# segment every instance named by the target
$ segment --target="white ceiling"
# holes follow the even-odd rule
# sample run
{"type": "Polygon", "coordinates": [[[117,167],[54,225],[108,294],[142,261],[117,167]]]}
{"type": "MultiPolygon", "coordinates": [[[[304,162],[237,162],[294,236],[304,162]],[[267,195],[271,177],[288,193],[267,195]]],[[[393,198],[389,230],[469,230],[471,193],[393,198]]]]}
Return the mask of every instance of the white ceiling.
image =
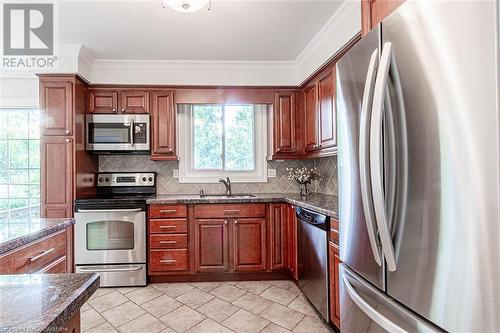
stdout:
{"type": "Polygon", "coordinates": [[[87,48],[95,59],[142,60],[189,60],[212,61],[294,61],[340,6],[343,0],[309,1],[231,0],[212,0],[212,7],[210,11],[203,10],[192,14],[178,13],[168,8],[163,9],[160,0],[144,1],[126,1],[104,0],[100,1],[60,1],[60,43],[82,44],[87,48]]]}

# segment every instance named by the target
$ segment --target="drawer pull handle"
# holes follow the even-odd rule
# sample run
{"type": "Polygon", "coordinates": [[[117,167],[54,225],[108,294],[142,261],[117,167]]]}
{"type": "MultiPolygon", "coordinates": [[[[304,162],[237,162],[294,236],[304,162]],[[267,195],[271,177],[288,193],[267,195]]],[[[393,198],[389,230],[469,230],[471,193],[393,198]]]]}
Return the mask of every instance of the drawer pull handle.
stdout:
{"type": "Polygon", "coordinates": [[[31,263],[37,260],[54,251],[56,249],[54,248],[50,248],[50,249],[43,251],[39,254],[33,257],[31,257],[27,260],[31,263]]]}
{"type": "Polygon", "coordinates": [[[166,228],[170,229],[174,229],[178,226],[172,225],[161,225],[163,226],[158,227],[162,229],[166,228]]]}
{"type": "Polygon", "coordinates": [[[223,210],[225,214],[226,213],[238,213],[241,211],[237,210],[223,210]]]}
{"type": "Polygon", "coordinates": [[[163,244],[177,244],[177,241],[161,241],[158,243],[163,244]]]}
{"type": "Polygon", "coordinates": [[[171,259],[168,259],[164,260],[160,260],[160,263],[167,264],[174,264],[178,261],[177,260],[171,259]]]}
{"type": "Polygon", "coordinates": [[[177,210],[173,209],[168,209],[164,210],[160,210],[160,213],[171,214],[173,214],[177,212],[177,210]]]}

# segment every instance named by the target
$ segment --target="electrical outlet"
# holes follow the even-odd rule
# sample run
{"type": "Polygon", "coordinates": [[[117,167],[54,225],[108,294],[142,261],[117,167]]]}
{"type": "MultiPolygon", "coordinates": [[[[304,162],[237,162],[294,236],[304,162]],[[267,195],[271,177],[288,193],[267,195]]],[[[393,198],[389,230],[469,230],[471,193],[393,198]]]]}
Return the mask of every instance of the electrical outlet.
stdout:
{"type": "Polygon", "coordinates": [[[173,177],[174,179],[178,179],[179,175],[179,170],[177,169],[173,169],[173,177]]]}
{"type": "Polygon", "coordinates": [[[271,178],[276,178],[277,176],[277,174],[276,169],[268,169],[268,177],[271,178]]]}

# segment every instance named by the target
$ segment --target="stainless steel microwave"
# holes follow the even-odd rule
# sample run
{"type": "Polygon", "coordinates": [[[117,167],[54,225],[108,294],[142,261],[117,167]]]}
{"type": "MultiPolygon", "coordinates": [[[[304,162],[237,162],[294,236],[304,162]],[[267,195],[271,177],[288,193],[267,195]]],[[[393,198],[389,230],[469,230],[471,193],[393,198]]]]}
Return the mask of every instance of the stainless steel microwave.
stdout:
{"type": "Polygon", "coordinates": [[[146,114],[137,114],[133,115],[86,115],[86,150],[97,153],[148,153],[150,150],[150,117],[146,114]]]}

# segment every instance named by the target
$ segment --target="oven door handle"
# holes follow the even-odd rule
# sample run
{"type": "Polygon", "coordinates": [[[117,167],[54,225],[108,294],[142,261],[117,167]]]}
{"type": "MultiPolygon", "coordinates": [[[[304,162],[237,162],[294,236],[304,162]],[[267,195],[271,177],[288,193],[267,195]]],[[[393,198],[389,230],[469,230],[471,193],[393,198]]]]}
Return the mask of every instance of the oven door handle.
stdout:
{"type": "Polygon", "coordinates": [[[77,212],[82,213],[98,213],[117,212],[138,212],[142,211],[142,208],[134,208],[132,209],[77,209],[77,212]]]}
{"type": "Polygon", "coordinates": [[[140,266],[133,266],[129,268],[107,268],[83,267],[79,267],[79,270],[82,272],[115,272],[134,271],[138,271],[142,269],[144,267],[140,266]]]}

